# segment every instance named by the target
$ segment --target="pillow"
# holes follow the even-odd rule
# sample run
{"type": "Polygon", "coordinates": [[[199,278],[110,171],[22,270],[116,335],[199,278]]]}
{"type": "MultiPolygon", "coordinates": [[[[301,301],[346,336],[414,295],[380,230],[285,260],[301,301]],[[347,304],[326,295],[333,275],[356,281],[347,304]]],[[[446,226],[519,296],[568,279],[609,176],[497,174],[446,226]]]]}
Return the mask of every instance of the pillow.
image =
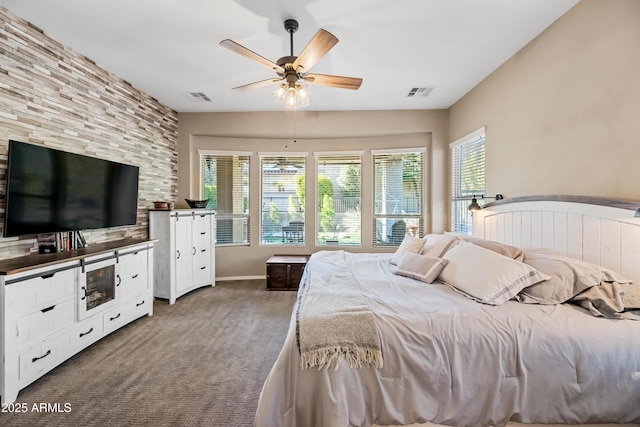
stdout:
{"type": "Polygon", "coordinates": [[[452,247],[460,241],[457,236],[453,235],[441,234],[429,234],[424,237],[425,244],[422,249],[421,254],[433,257],[440,258],[452,247]]]}
{"type": "Polygon", "coordinates": [[[603,282],[586,290],[573,298],[570,301],[587,309],[592,315],[610,318],[616,318],[640,320],[640,285],[633,283],[603,282]]]}
{"type": "Polygon", "coordinates": [[[439,279],[463,294],[480,302],[493,305],[499,305],[514,297],[524,288],[549,278],[532,267],[524,263],[512,259],[468,242],[461,241],[444,254],[443,258],[449,261],[440,274],[439,279]]]}
{"type": "Polygon", "coordinates": [[[391,264],[397,265],[406,253],[419,253],[424,245],[425,241],[421,238],[408,235],[406,235],[394,254],[391,261],[391,264]]]}
{"type": "Polygon", "coordinates": [[[523,261],[523,250],[519,248],[506,244],[494,241],[472,236],[466,235],[458,235],[458,239],[459,238],[463,240],[493,251],[518,261],[523,261]]]}
{"type": "Polygon", "coordinates": [[[394,274],[416,279],[430,284],[436,279],[448,261],[444,259],[421,255],[413,253],[406,253],[402,258],[394,272],[394,274]]]}
{"type": "Polygon", "coordinates": [[[588,262],[571,258],[548,249],[536,248],[525,248],[524,253],[524,262],[541,272],[550,276],[549,280],[525,288],[516,298],[519,302],[543,304],[559,304],[569,300],[583,291],[603,282],[629,283],[630,281],[622,277],[618,274],[608,269],[588,262]]]}

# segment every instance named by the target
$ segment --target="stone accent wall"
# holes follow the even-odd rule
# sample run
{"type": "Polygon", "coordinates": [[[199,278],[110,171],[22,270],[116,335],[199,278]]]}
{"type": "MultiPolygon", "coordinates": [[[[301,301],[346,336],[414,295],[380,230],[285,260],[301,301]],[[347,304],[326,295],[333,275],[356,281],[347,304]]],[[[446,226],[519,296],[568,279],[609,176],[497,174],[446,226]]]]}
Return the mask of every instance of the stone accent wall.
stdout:
{"type": "MultiPolygon", "coordinates": [[[[148,210],[156,200],[173,201],[177,195],[177,147],[178,117],[177,113],[115,75],[101,68],[91,60],[50,38],[39,29],[0,6],[0,228],[3,228],[6,193],[6,175],[8,144],[10,139],[47,146],[53,148],[134,165],[140,167],[138,214],[136,226],[112,228],[82,232],[89,244],[129,237],[143,238],[148,236],[148,210]]],[[[20,238],[0,238],[0,260],[27,254],[37,246],[33,235],[20,238]]]]}

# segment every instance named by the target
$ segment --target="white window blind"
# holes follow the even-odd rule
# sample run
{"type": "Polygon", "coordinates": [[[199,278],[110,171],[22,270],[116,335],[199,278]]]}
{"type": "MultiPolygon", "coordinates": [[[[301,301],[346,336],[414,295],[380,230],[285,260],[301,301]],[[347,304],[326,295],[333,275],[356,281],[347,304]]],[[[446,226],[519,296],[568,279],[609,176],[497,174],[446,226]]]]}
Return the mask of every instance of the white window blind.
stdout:
{"type": "Polygon", "coordinates": [[[221,153],[200,153],[201,169],[201,180],[202,198],[209,199],[208,208],[216,210],[216,246],[229,245],[244,245],[249,244],[250,219],[249,214],[249,185],[250,179],[249,174],[250,154],[221,153]]]}
{"type": "Polygon", "coordinates": [[[482,196],[485,192],[485,135],[483,129],[451,145],[452,174],[451,179],[452,184],[451,203],[451,231],[467,234],[472,234],[473,228],[472,213],[467,209],[473,196],[482,196]]]}
{"type": "Polygon", "coordinates": [[[401,152],[373,153],[374,173],[374,185],[373,246],[396,246],[400,244],[407,233],[419,236],[423,234],[423,201],[424,151],[415,151],[401,152]]]}
{"type": "Polygon", "coordinates": [[[336,154],[319,154],[316,158],[317,169],[316,214],[316,245],[361,245],[361,181],[361,154],[336,154]]]}
{"type": "Polygon", "coordinates": [[[260,160],[262,177],[261,184],[262,199],[261,216],[262,225],[261,230],[261,241],[263,245],[305,245],[305,188],[306,184],[305,171],[306,159],[304,155],[262,155],[260,160]]]}

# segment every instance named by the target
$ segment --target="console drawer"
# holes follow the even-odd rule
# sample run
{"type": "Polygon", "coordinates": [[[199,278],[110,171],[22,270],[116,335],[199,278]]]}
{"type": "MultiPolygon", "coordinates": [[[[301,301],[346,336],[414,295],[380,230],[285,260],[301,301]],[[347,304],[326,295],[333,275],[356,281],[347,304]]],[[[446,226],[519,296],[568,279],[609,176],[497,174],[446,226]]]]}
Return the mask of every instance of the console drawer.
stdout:
{"type": "Polygon", "coordinates": [[[15,313],[20,313],[44,306],[66,296],[73,296],[75,291],[76,270],[72,268],[51,273],[44,270],[41,276],[34,277],[29,279],[8,284],[6,289],[7,293],[7,309],[15,313]]]}
{"type": "Polygon", "coordinates": [[[74,299],[71,298],[33,312],[25,315],[18,319],[19,344],[23,347],[25,347],[37,340],[41,339],[65,327],[73,324],[75,320],[75,314],[74,299]]]}
{"type": "Polygon", "coordinates": [[[98,340],[103,336],[103,316],[95,316],[83,322],[74,328],[71,334],[71,338],[74,349],[77,352],[98,340]]]}
{"type": "Polygon", "coordinates": [[[119,328],[127,323],[127,309],[123,306],[119,306],[104,313],[102,317],[103,321],[103,329],[105,335],[110,333],[119,328]]]}
{"type": "Polygon", "coordinates": [[[28,349],[19,356],[19,377],[21,381],[34,379],[47,372],[60,363],[61,359],[60,354],[66,354],[71,345],[69,333],[44,340],[28,349]]]}

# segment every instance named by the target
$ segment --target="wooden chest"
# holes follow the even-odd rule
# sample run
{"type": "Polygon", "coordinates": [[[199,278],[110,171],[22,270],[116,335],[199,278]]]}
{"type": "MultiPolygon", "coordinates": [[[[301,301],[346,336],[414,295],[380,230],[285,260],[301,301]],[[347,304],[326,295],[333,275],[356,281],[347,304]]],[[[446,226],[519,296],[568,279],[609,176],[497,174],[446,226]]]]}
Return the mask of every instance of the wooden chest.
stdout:
{"type": "Polygon", "coordinates": [[[274,255],[268,259],[266,263],[267,275],[267,290],[297,290],[309,257],[308,255],[274,255]]]}

